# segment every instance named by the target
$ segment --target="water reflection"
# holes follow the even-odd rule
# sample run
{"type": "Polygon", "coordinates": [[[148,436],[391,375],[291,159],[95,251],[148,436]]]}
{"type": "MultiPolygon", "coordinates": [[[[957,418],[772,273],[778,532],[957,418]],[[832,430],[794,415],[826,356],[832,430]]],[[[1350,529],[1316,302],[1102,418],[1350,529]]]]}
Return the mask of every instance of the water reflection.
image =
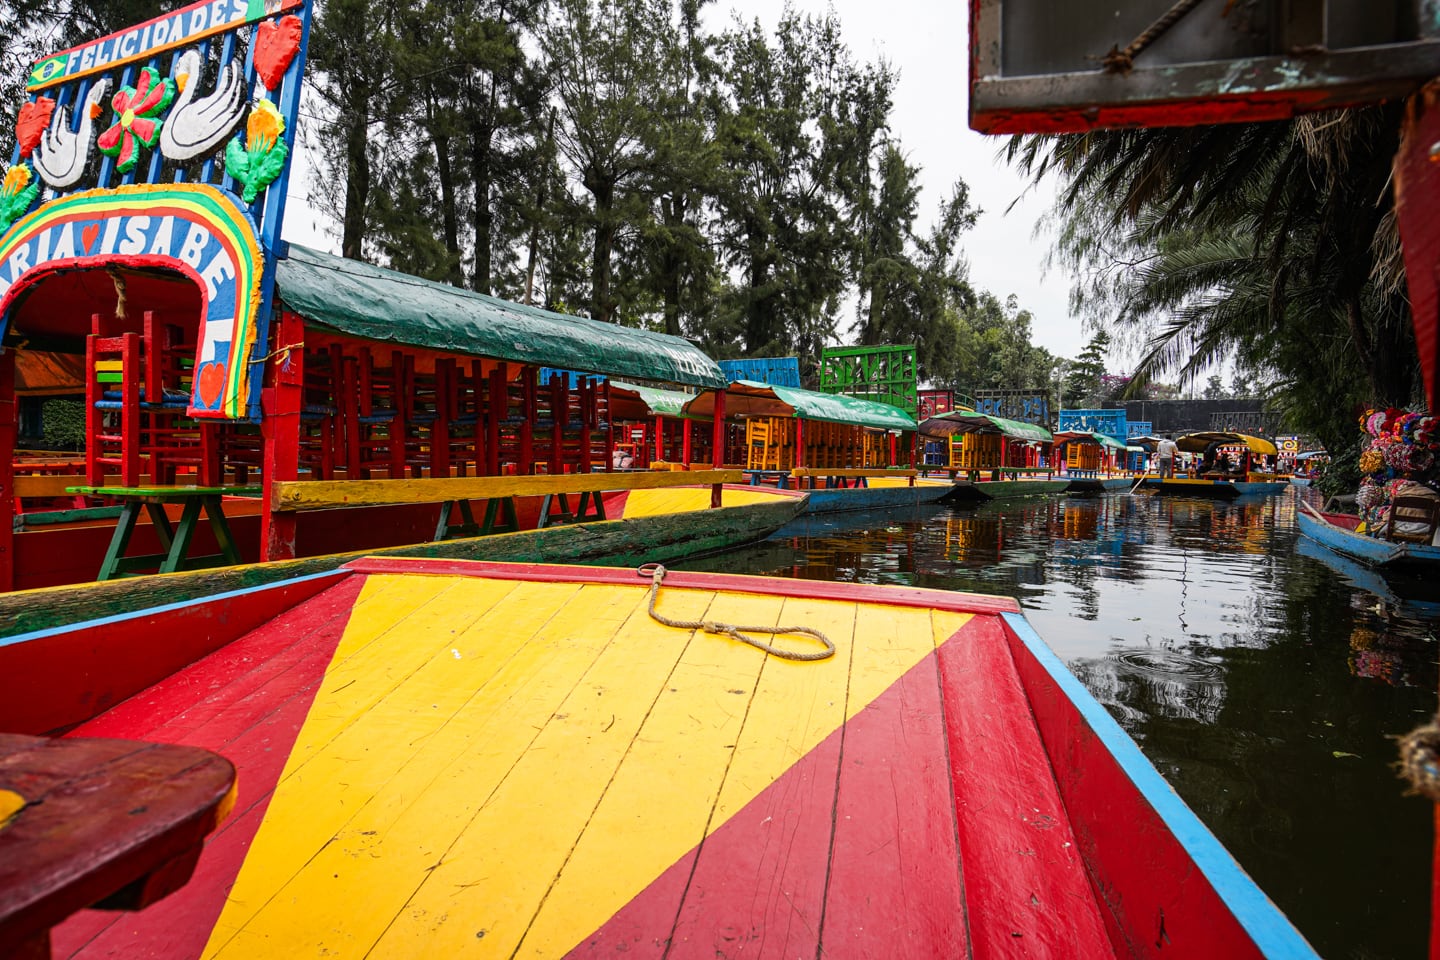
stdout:
{"type": "Polygon", "coordinates": [[[925,507],[893,513],[802,519],[756,547],[692,563],[693,568],[865,583],[889,583],[1014,596],[1041,635],[1138,742],[1153,762],[1324,956],[1397,957],[1425,955],[1433,814],[1427,802],[1405,797],[1392,769],[1394,740],[1436,709],[1436,633],[1440,628],[1440,584],[1386,578],[1298,538],[1293,493],[1233,503],[1120,494],[1030,499],[968,507],[925,507]]]}

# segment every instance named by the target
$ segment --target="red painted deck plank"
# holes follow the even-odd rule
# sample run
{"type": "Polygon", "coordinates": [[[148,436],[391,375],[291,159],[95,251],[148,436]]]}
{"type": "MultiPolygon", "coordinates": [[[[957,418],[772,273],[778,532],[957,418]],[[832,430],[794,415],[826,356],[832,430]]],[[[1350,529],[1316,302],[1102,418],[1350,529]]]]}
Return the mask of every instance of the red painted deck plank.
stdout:
{"type": "Polygon", "coordinates": [[[948,728],[950,761],[959,828],[965,902],[973,952],[978,957],[1053,957],[1068,960],[1115,956],[1104,918],[1089,880],[999,619],[976,618],[938,650],[948,728]]]}
{"type": "Polygon", "coordinates": [[[969,956],[959,869],[960,857],[946,751],[945,724],[936,657],[929,657],[915,666],[888,693],[847,726],[841,766],[829,884],[822,939],[826,955],[883,960],[898,957],[956,958],[969,956]]]}
{"type": "Polygon", "coordinates": [[[965,956],[965,923],[941,712],[936,661],[930,656],[821,744],[660,877],[573,952],[570,956],[687,957],[930,957],[950,959],[965,956]]]}
{"type": "Polygon", "coordinates": [[[675,927],[670,957],[783,958],[817,957],[834,814],[835,793],[844,731],[836,731],[703,843],[675,927]]]}
{"type": "Polygon", "coordinates": [[[227,600],[218,610],[204,603],[194,603],[106,622],[82,624],[58,632],[8,643],[0,648],[0,728],[11,732],[46,733],[86,721],[182,670],[295,605],[324,591],[329,585],[343,579],[342,575],[279,584],[248,592],[243,598],[227,600]],[[83,664],[85,669],[57,670],[55,664],[83,664]]]}
{"type": "MultiPolygon", "coordinates": [[[[77,735],[148,739],[162,729],[197,730],[306,658],[312,652],[312,635],[333,630],[335,617],[347,618],[361,585],[357,582],[327,591],[283,613],[211,655],[153,685],[78,728],[77,735]]],[[[179,742],[176,736],[166,736],[167,742],[179,742]]],[[[204,738],[212,741],[217,738],[212,734],[204,738]]]]}
{"type": "Polygon", "coordinates": [[[121,957],[200,956],[252,840],[344,629],[365,578],[348,578],[284,615],[187,668],[172,682],[155,687],[72,732],[74,736],[119,735],[118,730],[131,729],[151,740],[207,747],[229,758],[237,767],[239,794],[235,813],[210,839],[189,884],[139,915],[84,911],[54,930],[54,957],[121,957]],[[146,703],[153,702],[161,722],[146,723],[146,703]]]}

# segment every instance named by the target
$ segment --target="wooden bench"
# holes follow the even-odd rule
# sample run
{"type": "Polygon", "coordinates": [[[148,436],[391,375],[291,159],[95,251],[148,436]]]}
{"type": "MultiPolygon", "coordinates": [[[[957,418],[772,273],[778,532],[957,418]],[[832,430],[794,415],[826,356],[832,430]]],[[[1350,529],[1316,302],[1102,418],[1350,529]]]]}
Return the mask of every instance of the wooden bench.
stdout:
{"type": "Polygon", "coordinates": [[[557,521],[606,520],[602,496],[606,492],[702,485],[711,485],[711,508],[720,506],[723,483],[741,483],[745,477],[740,470],[667,471],[576,473],[572,474],[343,481],[277,481],[272,486],[271,509],[277,513],[331,509],[343,507],[430,503],[442,504],[435,540],[518,530],[514,497],[542,497],[538,529],[557,521]],[[475,524],[471,502],[484,500],[486,507],[483,524],[475,524]],[[452,509],[459,510],[463,523],[451,524],[452,509]],[[579,495],[577,507],[572,512],[569,497],[579,495]]]}
{"type": "Polygon", "coordinates": [[[51,927],[84,908],[139,910],[183,885],[191,876],[206,837],[228,814],[235,800],[235,771],[229,760],[195,747],[100,739],[56,739],[0,733],[0,957],[49,958],[51,927]]]}
{"type": "Polygon", "coordinates": [[[891,477],[908,478],[910,487],[914,485],[918,473],[917,469],[865,468],[818,468],[796,467],[789,473],[796,482],[797,489],[816,489],[816,481],[823,478],[825,482],[825,488],[855,486],[865,488],[867,479],[891,477]]]}

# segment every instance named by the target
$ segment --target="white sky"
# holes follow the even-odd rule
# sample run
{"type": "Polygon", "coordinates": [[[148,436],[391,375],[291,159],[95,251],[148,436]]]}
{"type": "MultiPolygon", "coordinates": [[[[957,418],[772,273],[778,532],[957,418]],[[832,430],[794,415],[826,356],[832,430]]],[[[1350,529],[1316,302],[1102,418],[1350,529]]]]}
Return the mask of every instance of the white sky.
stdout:
{"type": "MultiPolygon", "coordinates": [[[[899,73],[892,117],[892,132],[906,150],[911,163],[922,168],[919,231],[927,228],[957,177],[970,185],[972,202],[985,211],[964,243],[973,286],[995,293],[1002,301],[1013,292],[1034,317],[1032,341],[1059,356],[1076,357],[1088,337],[1068,311],[1069,278],[1057,270],[1041,275],[1050,239],[1034,235],[1036,221],[1046,212],[1054,195],[1052,184],[1028,194],[1006,215],[1006,208],[1026,191],[1026,183],[996,157],[1005,139],[982,136],[968,128],[968,3],[948,0],[790,0],[797,12],[821,15],[831,9],[840,20],[845,40],[859,61],[885,57],[899,73]]],[[[285,230],[286,239],[338,252],[338,226],[306,202],[313,166],[303,149],[296,152],[285,230]]],[[[717,31],[727,25],[733,12],[748,20],[757,17],[772,32],[781,11],[781,0],[720,0],[707,11],[707,25],[717,31]]]]}

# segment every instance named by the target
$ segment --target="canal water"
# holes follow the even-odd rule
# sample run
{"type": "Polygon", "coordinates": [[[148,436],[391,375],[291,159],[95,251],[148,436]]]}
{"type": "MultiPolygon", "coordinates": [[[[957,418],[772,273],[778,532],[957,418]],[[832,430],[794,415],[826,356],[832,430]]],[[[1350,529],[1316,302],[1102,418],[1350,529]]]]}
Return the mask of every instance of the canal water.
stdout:
{"type": "Polygon", "coordinates": [[[1397,738],[1436,711],[1440,585],[1422,580],[1384,579],[1302,539],[1295,525],[1296,497],[1314,492],[1291,490],[1279,496],[1229,502],[1125,494],[1028,498],[987,504],[804,518],[753,547],[675,566],[691,569],[1000,594],[1016,597],[1030,622],[1323,957],[1361,960],[1426,956],[1434,837],[1432,803],[1409,795],[1394,771],[1397,738]]]}

